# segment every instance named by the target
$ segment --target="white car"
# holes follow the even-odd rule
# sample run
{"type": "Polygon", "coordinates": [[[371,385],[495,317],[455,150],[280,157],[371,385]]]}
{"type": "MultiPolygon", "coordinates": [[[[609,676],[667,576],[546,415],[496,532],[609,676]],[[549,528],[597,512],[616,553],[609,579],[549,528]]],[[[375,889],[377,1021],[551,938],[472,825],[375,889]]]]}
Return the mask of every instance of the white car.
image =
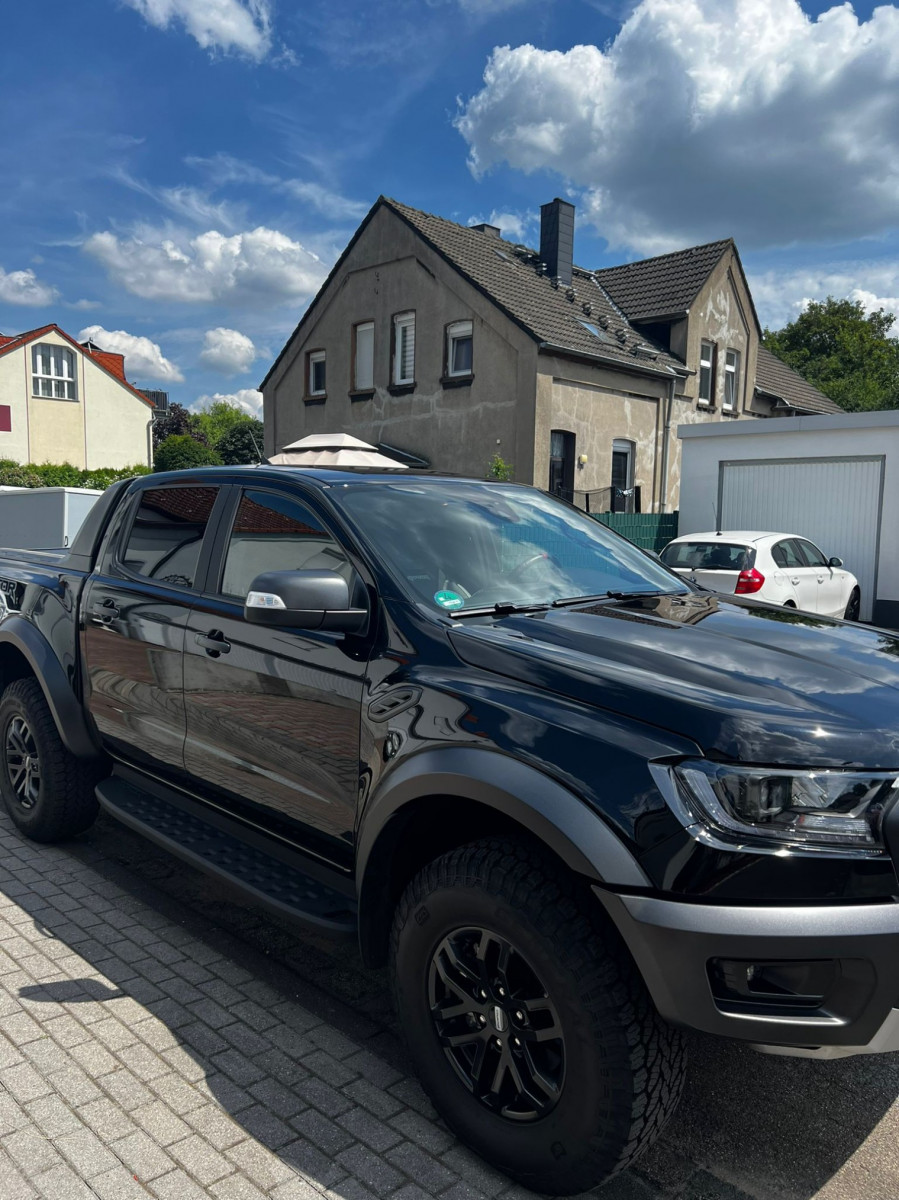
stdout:
{"type": "Polygon", "coordinates": [[[843,568],[841,559],[834,557],[829,559],[809,540],[795,534],[739,531],[720,531],[685,535],[670,542],[660,554],[661,561],[675,572],[701,585],[718,592],[750,596],[768,603],[833,617],[858,620],[860,605],[860,591],[856,577],[843,568]]]}

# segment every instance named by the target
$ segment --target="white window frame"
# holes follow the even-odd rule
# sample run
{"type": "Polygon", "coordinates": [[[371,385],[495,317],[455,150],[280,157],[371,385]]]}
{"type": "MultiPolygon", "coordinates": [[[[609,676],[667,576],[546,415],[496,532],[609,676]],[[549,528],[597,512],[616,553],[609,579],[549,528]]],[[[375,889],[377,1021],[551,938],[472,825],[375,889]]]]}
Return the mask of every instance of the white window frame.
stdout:
{"type": "Polygon", "coordinates": [[[375,324],[373,320],[355,324],[353,331],[353,387],[355,392],[367,392],[374,390],[374,338],[375,324]],[[371,337],[367,341],[367,362],[361,363],[366,371],[360,371],[360,347],[364,344],[360,339],[360,332],[366,335],[370,332],[371,337]]]}
{"type": "Polygon", "coordinates": [[[447,326],[446,339],[446,374],[448,378],[470,377],[473,373],[473,323],[470,319],[452,323],[447,326]],[[471,344],[470,363],[468,367],[456,370],[454,366],[455,353],[457,344],[467,339],[471,344]]]}
{"type": "Polygon", "coordinates": [[[320,397],[326,395],[327,385],[326,352],[323,349],[308,352],[308,360],[307,395],[311,397],[320,397]],[[318,389],[315,386],[315,366],[320,363],[325,366],[325,373],[324,386],[318,389]]]}
{"type": "Polygon", "coordinates": [[[396,314],[393,318],[394,340],[393,367],[392,376],[395,387],[413,384],[415,380],[415,311],[409,311],[396,314]],[[408,370],[404,373],[404,363],[405,359],[408,370]]]}
{"type": "Polygon", "coordinates": [[[715,343],[702,339],[700,349],[700,360],[698,382],[698,404],[703,407],[712,407],[714,400],[715,382],[714,378],[715,352],[715,343]],[[708,371],[708,395],[704,397],[702,393],[703,383],[703,370],[708,371]]]}
{"type": "Polygon", "coordinates": [[[727,349],[725,359],[724,393],[722,403],[722,411],[735,412],[738,407],[740,372],[740,352],[733,349],[727,349]]]}
{"type": "Polygon", "coordinates": [[[74,351],[66,347],[53,343],[41,343],[32,346],[32,393],[35,397],[77,401],[77,365],[74,351]]]}

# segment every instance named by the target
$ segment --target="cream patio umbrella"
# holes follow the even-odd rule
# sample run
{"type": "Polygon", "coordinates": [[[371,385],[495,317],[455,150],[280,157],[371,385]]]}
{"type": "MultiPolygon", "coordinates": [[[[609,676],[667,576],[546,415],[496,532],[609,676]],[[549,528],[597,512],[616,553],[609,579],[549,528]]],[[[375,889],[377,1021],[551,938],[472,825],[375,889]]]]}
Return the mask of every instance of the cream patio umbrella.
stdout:
{"type": "Polygon", "coordinates": [[[310,435],[286,446],[277,454],[267,460],[271,465],[287,465],[303,467],[353,467],[404,470],[406,465],[382,454],[373,446],[347,433],[310,435]]]}

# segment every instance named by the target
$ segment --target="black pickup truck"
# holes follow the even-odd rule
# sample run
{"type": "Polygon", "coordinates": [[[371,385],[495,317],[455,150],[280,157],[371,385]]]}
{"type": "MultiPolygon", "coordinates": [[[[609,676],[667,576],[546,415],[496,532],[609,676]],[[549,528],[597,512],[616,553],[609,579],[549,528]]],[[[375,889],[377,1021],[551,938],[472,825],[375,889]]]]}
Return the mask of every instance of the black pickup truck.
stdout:
{"type": "Polygon", "coordinates": [[[482,1155],[531,1188],[556,1194],[582,1190],[631,1162],[661,1128],[682,1090],[685,1027],[745,1041],[770,1051],[824,1057],[899,1049],[899,783],[899,642],[886,632],[698,590],[583,513],[531,487],[404,473],[263,467],[160,474],[114,486],[99,500],[70,550],[0,553],[0,792],[23,835],[44,842],[81,833],[102,809],[193,864],[219,875],[276,910],[334,936],[357,936],[367,964],[390,964],[400,1025],[424,1085],[449,1125],[482,1155]]]}

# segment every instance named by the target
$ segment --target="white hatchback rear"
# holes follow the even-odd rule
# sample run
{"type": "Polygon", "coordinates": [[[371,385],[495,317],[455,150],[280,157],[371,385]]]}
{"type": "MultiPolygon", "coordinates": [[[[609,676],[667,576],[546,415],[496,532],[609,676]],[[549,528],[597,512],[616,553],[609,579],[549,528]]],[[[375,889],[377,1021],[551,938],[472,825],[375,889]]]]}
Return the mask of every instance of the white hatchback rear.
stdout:
{"type": "Polygon", "coordinates": [[[763,601],[832,617],[858,618],[860,595],[857,580],[837,558],[827,559],[813,543],[795,534],[747,531],[723,531],[685,535],[674,540],[662,551],[661,560],[672,570],[703,586],[722,593],[751,596],[763,601]]]}

